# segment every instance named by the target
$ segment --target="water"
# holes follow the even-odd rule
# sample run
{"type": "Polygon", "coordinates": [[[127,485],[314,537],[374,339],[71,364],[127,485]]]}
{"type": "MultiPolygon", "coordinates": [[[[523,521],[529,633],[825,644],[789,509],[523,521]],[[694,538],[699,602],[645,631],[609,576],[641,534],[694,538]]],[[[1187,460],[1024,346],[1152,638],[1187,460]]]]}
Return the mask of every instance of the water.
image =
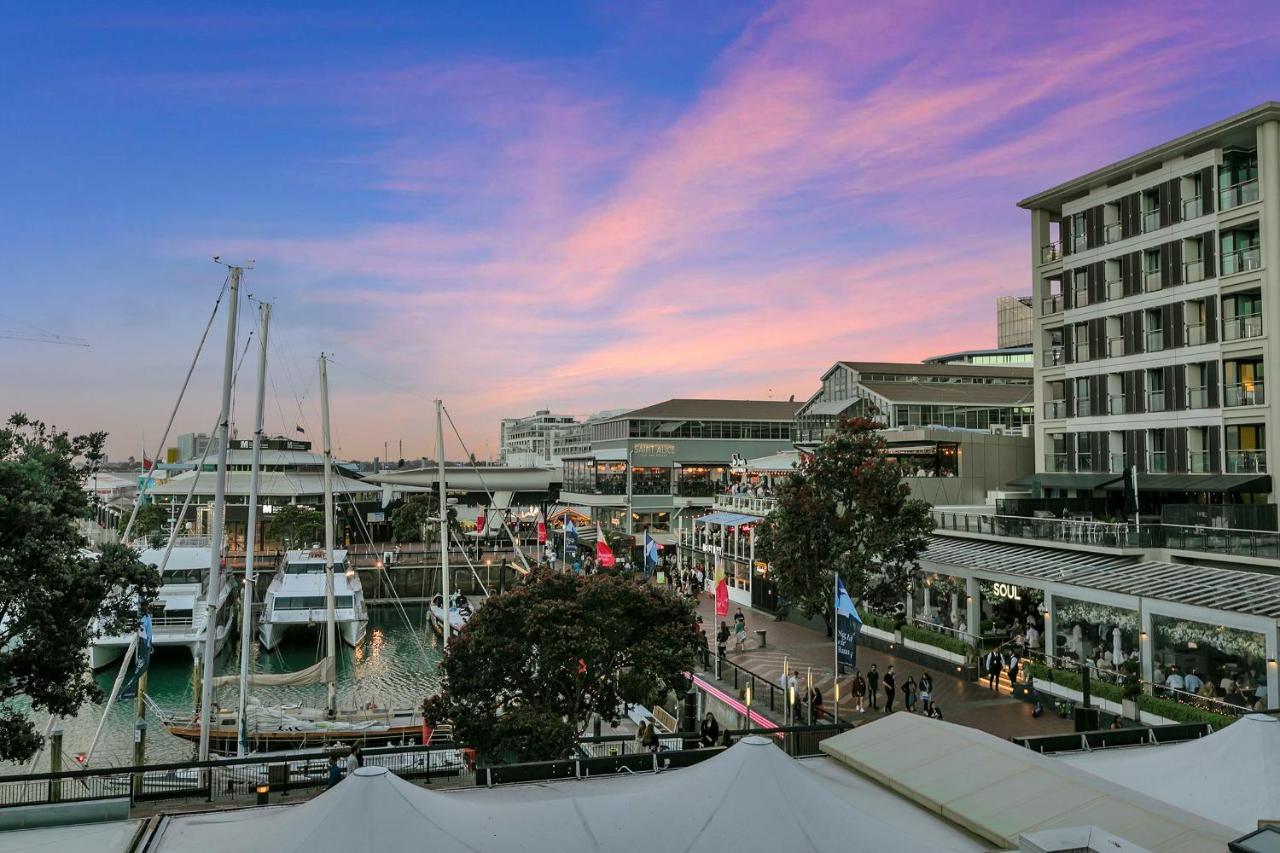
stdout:
{"type": "MultiPolygon", "coordinates": [[[[353,650],[339,640],[337,684],[339,708],[358,708],[375,701],[379,706],[414,707],[438,690],[439,643],[427,624],[425,607],[406,607],[411,630],[399,608],[370,606],[370,621],[365,640],[353,650]]],[[[148,694],[162,708],[186,714],[192,710],[195,687],[190,656],[185,650],[168,650],[153,660],[149,672],[148,694]]],[[[323,652],[323,634],[315,632],[290,633],[278,649],[266,654],[255,641],[251,649],[250,672],[276,673],[297,670],[315,663],[323,652]]],[[[121,766],[133,763],[134,702],[119,700],[109,713],[93,762],[94,767],[121,766]]],[[[101,706],[85,706],[77,717],[62,720],[64,768],[74,769],[73,755],[87,751],[101,715],[101,706]]],[[[169,734],[149,712],[146,757],[148,764],[194,759],[196,744],[169,734]]],[[[325,706],[326,685],[255,687],[252,692],[265,706],[300,702],[315,707],[325,706]]],[[[218,674],[237,674],[239,665],[238,635],[229,640],[217,662],[218,674]]],[[[218,700],[223,707],[235,707],[239,689],[234,685],[217,690],[218,700]]],[[[118,669],[109,667],[95,676],[105,695],[110,693],[118,669]]],[[[27,766],[0,765],[0,774],[25,773],[27,766]]],[[[43,732],[48,717],[40,711],[33,716],[38,729],[43,732]]],[[[39,758],[36,770],[48,770],[49,760],[47,749],[39,758]]]]}

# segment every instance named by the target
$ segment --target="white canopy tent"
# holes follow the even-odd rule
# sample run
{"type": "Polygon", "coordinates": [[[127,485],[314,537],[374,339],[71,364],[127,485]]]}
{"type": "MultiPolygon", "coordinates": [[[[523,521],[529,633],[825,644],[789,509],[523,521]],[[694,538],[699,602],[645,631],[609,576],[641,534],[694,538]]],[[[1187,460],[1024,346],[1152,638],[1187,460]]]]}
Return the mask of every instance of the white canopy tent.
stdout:
{"type": "Polygon", "coordinates": [[[167,818],[152,849],[172,853],[218,849],[258,849],[274,853],[383,852],[429,849],[436,853],[456,851],[604,851],[669,850],[692,851],[754,850],[811,851],[850,850],[981,850],[972,838],[887,791],[871,789],[853,800],[831,791],[832,781],[810,771],[765,739],[755,736],[694,767],[649,776],[579,781],[449,793],[424,790],[381,769],[367,766],[322,796],[297,806],[167,818]]]}
{"type": "Polygon", "coordinates": [[[1197,740],[1162,746],[1145,746],[1075,754],[1061,758],[1065,763],[1244,832],[1255,830],[1260,819],[1280,820],[1280,719],[1264,714],[1249,714],[1230,726],[1197,740]]]}

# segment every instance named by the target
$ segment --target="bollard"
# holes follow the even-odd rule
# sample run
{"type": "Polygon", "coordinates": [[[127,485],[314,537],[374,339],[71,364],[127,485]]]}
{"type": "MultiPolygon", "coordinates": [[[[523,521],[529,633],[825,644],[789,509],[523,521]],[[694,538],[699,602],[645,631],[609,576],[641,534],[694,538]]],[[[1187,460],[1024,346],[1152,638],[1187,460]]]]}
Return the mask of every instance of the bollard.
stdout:
{"type": "MultiPolygon", "coordinates": [[[[59,774],[62,769],[63,731],[60,722],[55,724],[50,736],[50,774],[59,774]]],[[[61,802],[62,783],[60,779],[51,779],[49,785],[49,802],[61,802]]]]}
{"type": "Polygon", "coordinates": [[[757,629],[755,632],[757,637],[758,647],[762,649],[767,647],[766,640],[766,635],[767,633],[765,629],[757,629]]]}

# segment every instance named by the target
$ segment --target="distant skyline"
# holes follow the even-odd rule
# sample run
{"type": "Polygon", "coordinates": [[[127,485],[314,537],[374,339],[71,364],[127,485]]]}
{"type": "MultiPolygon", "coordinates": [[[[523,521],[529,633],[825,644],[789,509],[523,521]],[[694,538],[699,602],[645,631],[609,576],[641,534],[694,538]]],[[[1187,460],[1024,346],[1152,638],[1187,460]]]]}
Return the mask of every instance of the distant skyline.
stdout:
{"type": "MultiPolygon", "coordinates": [[[[224,274],[209,258],[257,259],[244,290],[275,303],[267,429],[320,441],[314,357],[330,352],[334,437],[341,456],[372,459],[402,439],[408,459],[433,453],[433,398],[442,396],[476,456],[496,454],[499,418],[545,409],[579,415],[682,397],[807,399],[825,368],[839,359],[904,360],[995,344],[995,297],[1029,293],[1028,219],[1017,199],[1267,100],[1280,99],[1280,8],[1270,3],[642,3],[317,3],[303,7],[250,4],[9,5],[5,18],[0,246],[6,258],[0,328],[84,337],[90,349],[0,339],[0,405],[78,431],[107,429],[113,458],[153,452],[224,274]]],[[[218,321],[174,432],[207,431],[215,420],[223,334],[218,321]]],[[[254,353],[241,370],[235,415],[242,434],[250,432],[254,353]]]]}

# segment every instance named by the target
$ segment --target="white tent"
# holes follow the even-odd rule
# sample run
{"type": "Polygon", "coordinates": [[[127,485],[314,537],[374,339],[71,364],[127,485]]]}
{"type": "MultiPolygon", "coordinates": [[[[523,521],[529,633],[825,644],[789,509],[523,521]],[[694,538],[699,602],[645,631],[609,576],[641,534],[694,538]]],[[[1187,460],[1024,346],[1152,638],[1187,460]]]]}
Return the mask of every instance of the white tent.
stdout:
{"type": "Polygon", "coordinates": [[[751,737],[718,756],[690,768],[623,780],[570,781],[527,787],[533,796],[522,799],[513,788],[452,793],[429,791],[402,780],[380,768],[363,768],[328,792],[302,805],[168,818],[154,849],[171,853],[217,849],[249,849],[305,853],[429,849],[434,853],[457,851],[610,851],[661,850],[698,851],[749,850],[813,851],[846,850],[981,850],[938,818],[885,791],[854,802],[829,790],[831,782],[810,771],[763,738],[751,737]]]}
{"type": "Polygon", "coordinates": [[[1260,819],[1280,819],[1280,719],[1262,714],[1250,714],[1207,737],[1176,744],[1105,750],[1062,757],[1064,762],[1108,780],[1142,792],[1206,818],[1245,832],[1255,830],[1260,819]]]}

